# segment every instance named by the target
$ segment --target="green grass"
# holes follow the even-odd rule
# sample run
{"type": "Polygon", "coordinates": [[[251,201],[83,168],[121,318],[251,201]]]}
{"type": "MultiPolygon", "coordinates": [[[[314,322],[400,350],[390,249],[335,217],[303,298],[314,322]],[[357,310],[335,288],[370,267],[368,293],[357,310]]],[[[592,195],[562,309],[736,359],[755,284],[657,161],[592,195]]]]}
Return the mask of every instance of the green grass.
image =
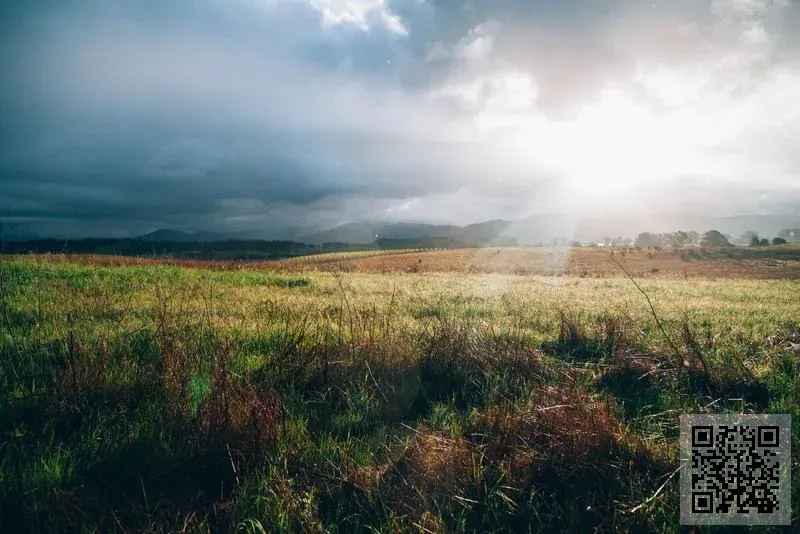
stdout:
{"type": "MultiPolygon", "coordinates": [[[[162,266],[113,267],[15,260],[2,263],[0,353],[0,531],[398,531],[678,531],[678,477],[671,478],[658,496],[645,504],[677,468],[678,416],[682,413],[741,412],[793,414],[794,450],[800,446],[800,283],[793,281],[641,280],[669,339],[664,338],[641,293],[626,278],[577,278],[448,273],[346,274],[203,270],[162,266]]],[[[798,520],[800,466],[794,463],[793,516],[798,520]]]]}

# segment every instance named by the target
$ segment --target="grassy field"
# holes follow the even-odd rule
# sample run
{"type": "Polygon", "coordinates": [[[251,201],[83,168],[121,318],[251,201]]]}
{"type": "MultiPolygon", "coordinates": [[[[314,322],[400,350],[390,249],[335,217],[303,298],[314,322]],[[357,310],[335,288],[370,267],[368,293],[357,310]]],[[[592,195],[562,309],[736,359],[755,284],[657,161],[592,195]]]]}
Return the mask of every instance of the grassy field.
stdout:
{"type": "MultiPolygon", "coordinates": [[[[46,256],[5,258],[2,263],[0,352],[0,531],[232,531],[243,532],[400,531],[437,532],[464,531],[678,531],[678,418],[681,413],[790,413],[793,417],[793,449],[800,448],[800,248],[789,246],[766,249],[629,251],[611,256],[603,249],[499,249],[418,252],[255,264],[188,262],[165,265],[153,260],[46,256]],[[623,274],[617,262],[635,277],[642,291],[623,274]]],[[[800,465],[793,461],[793,522],[800,521],[800,465]]]]}
{"type": "Polygon", "coordinates": [[[51,262],[73,262],[93,265],[122,266],[169,265],[217,270],[255,270],[350,272],[389,274],[399,272],[444,272],[474,274],[497,273],[503,274],[613,278],[622,275],[620,264],[630,273],[641,278],[678,279],[698,278],[709,279],[800,279],[800,243],[766,247],[738,247],[719,249],[695,247],[656,249],[610,249],[602,247],[550,247],[417,250],[378,250],[316,254],[271,261],[223,261],[87,255],[41,255],[20,256],[51,262]]]}

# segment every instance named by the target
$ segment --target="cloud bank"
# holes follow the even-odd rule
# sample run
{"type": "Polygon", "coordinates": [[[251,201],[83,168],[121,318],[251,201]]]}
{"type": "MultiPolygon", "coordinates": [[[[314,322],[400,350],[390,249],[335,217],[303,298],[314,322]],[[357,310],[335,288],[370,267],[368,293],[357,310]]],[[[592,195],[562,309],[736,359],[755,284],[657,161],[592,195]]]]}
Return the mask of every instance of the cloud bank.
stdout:
{"type": "Polygon", "coordinates": [[[223,230],[340,224],[357,220],[422,221],[463,224],[496,217],[515,218],[542,212],[662,211],[721,214],[790,214],[800,212],[800,155],[794,147],[800,131],[800,8],[787,0],[721,0],[654,3],[626,0],[559,2],[404,0],[185,0],[27,3],[2,8],[0,69],[0,216],[5,224],[26,225],[46,234],[129,235],[160,228],[223,230]]]}

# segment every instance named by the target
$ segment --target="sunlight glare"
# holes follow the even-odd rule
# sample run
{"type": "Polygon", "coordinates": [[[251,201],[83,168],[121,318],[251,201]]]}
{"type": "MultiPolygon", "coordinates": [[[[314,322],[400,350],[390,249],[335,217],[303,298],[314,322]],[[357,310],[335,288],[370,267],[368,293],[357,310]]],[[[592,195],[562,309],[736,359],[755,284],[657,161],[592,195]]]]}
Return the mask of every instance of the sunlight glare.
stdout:
{"type": "Polygon", "coordinates": [[[689,141],[698,137],[702,121],[685,112],[658,113],[645,107],[624,91],[608,88],[595,101],[587,103],[571,120],[554,120],[532,110],[500,113],[493,109],[486,109],[475,118],[476,127],[494,141],[512,147],[516,156],[515,165],[529,169],[531,173],[544,172],[562,176],[571,188],[590,197],[601,197],[619,194],[667,180],[679,174],[698,171],[701,163],[691,149],[689,141]]]}

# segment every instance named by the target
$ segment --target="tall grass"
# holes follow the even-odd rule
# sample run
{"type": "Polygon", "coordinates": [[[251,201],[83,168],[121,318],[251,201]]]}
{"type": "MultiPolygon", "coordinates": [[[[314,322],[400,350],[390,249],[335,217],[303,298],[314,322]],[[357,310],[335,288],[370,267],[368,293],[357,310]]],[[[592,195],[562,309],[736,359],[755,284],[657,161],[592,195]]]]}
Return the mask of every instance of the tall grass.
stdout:
{"type": "Polygon", "coordinates": [[[748,331],[722,331],[687,314],[662,318],[661,331],[647,315],[622,308],[593,314],[572,300],[537,302],[521,291],[504,292],[499,299],[448,293],[438,279],[413,275],[392,279],[390,287],[364,275],[334,274],[297,278],[278,273],[216,273],[160,266],[113,267],[4,261],[0,287],[2,326],[0,372],[0,529],[7,531],[229,531],[256,532],[331,531],[677,531],[677,423],[680,412],[759,411],[800,414],[799,324],[781,316],[754,319],[748,331]]]}

